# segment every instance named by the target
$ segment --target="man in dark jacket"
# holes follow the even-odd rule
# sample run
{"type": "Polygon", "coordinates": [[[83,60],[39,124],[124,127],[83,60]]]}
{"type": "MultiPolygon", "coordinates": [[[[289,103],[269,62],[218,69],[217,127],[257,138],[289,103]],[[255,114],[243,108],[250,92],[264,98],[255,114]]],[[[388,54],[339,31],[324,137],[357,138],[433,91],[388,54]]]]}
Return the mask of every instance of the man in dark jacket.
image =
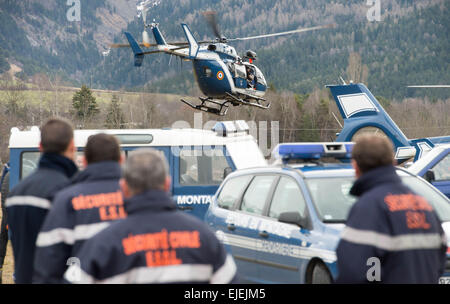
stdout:
{"type": "Polygon", "coordinates": [[[16,283],[22,284],[32,282],[34,256],[36,239],[42,224],[49,209],[55,193],[68,184],[70,179],[78,170],[74,162],[76,151],[73,134],[73,129],[70,123],[61,119],[50,119],[41,127],[41,138],[40,149],[42,153],[37,170],[14,187],[9,194],[6,203],[8,218],[8,225],[10,230],[14,257],[16,283]]]}
{"type": "Polygon", "coordinates": [[[124,167],[124,177],[121,181],[121,186],[125,199],[125,208],[127,212],[127,218],[115,222],[92,238],[85,242],[78,256],[82,264],[70,266],[64,277],[71,283],[230,283],[235,279],[236,267],[232,257],[227,254],[213,232],[201,221],[178,210],[175,203],[169,194],[170,182],[167,163],[161,154],[153,149],[131,152],[124,167]]]}
{"type": "Polygon", "coordinates": [[[7,219],[5,202],[7,195],[9,191],[9,167],[6,163],[3,168],[2,173],[0,180],[1,199],[0,204],[1,202],[1,207],[2,215],[0,229],[0,284],[2,284],[2,277],[3,267],[7,249],[8,239],[7,219]]]}
{"type": "Polygon", "coordinates": [[[430,204],[422,197],[416,194],[402,183],[396,172],[394,165],[393,148],[391,142],[386,138],[373,135],[366,135],[358,138],[352,152],[353,164],[357,179],[349,192],[359,198],[350,211],[346,227],[343,231],[337,250],[338,283],[437,283],[444,270],[446,255],[446,238],[437,215],[430,204]]]}
{"type": "Polygon", "coordinates": [[[33,279],[33,283],[62,283],[67,266],[78,261],[76,258],[83,243],[91,237],[108,226],[110,221],[125,217],[122,194],[119,185],[119,180],[121,176],[121,156],[119,143],[114,136],[101,133],[89,137],[84,152],[84,164],[86,169],[75,176],[72,181],[73,185],[64,189],[56,195],[49,213],[38,236],[33,279]]]}

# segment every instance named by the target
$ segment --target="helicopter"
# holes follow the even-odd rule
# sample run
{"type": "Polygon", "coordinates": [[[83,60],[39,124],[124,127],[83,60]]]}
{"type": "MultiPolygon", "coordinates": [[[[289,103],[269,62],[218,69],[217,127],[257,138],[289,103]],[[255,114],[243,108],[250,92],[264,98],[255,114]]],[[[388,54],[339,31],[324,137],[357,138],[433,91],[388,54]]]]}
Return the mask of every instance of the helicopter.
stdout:
{"type": "Polygon", "coordinates": [[[257,58],[257,53],[249,49],[242,58],[237,53],[234,47],[230,46],[228,42],[242,41],[287,35],[327,28],[334,28],[334,24],[304,28],[283,32],[240,38],[229,39],[221,35],[216,16],[217,12],[209,11],[202,13],[217,39],[206,41],[197,41],[186,23],[180,24],[188,42],[166,42],[155,20],[147,25],[146,9],[142,13],[144,24],[144,30],[142,34],[143,43],[138,43],[129,32],[124,32],[129,44],[112,44],[110,48],[131,47],[134,54],[134,66],[141,67],[145,55],[163,53],[180,57],[185,61],[192,61],[194,74],[196,80],[202,93],[208,97],[199,97],[201,103],[195,104],[184,99],[180,100],[191,108],[221,116],[226,115],[230,105],[237,106],[243,105],[266,109],[270,108],[270,102],[263,98],[268,87],[266,80],[262,72],[254,63],[257,58]],[[146,28],[151,28],[156,44],[151,43],[146,28]],[[156,47],[152,50],[143,50],[142,47],[149,48],[156,47]]]}

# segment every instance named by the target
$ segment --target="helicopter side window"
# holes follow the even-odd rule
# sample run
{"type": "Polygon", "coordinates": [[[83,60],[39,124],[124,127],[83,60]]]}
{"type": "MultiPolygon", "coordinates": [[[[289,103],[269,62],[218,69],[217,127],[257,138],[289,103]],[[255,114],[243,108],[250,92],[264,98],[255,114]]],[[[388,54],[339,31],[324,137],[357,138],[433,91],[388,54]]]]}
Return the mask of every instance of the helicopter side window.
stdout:
{"type": "Polygon", "coordinates": [[[204,76],[209,78],[212,77],[212,72],[210,68],[209,67],[205,67],[203,68],[204,74],[204,76]]]}
{"type": "Polygon", "coordinates": [[[246,66],[247,78],[247,83],[248,83],[247,87],[249,88],[253,88],[257,82],[255,74],[255,70],[250,66],[246,66]]]}
{"type": "Polygon", "coordinates": [[[231,74],[234,75],[235,73],[234,66],[236,66],[232,63],[228,63],[227,66],[231,74]]]}
{"type": "Polygon", "coordinates": [[[245,79],[246,77],[246,73],[245,66],[241,65],[235,64],[235,73],[236,77],[237,77],[245,79]]]}

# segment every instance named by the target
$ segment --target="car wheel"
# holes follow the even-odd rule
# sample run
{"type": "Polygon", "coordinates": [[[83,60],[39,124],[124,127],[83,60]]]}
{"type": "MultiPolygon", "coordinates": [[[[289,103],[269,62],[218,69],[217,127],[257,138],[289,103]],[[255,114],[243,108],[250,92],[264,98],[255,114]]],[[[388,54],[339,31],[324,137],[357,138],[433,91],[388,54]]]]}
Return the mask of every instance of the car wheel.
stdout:
{"type": "Polygon", "coordinates": [[[311,283],[314,284],[330,284],[332,283],[332,279],[330,274],[326,267],[323,263],[316,263],[316,264],[313,269],[312,274],[311,283]]]}

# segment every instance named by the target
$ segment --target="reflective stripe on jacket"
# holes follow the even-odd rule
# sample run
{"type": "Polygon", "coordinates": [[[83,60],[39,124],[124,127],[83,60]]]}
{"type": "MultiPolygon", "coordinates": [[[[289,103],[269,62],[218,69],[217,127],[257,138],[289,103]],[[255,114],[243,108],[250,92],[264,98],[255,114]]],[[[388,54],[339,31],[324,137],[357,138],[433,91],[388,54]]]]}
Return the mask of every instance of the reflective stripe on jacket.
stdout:
{"type": "Polygon", "coordinates": [[[357,180],[353,186],[350,193],[360,197],[349,213],[346,227],[343,231],[337,250],[338,283],[367,283],[371,282],[390,283],[437,283],[444,270],[446,258],[446,238],[437,215],[430,204],[422,197],[417,195],[410,189],[402,183],[393,165],[372,170],[366,173],[357,180]],[[372,267],[377,267],[377,259],[379,263],[379,270],[372,267]]]}
{"type": "Polygon", "coordinates": [[[36,239],[43,222],[50,208],[55,193],[69,184],[69,178],[76,173],[77,168],[73,161],[59,154],[44,153],[39,162],[39,168],[33,173],[18,184],[9,192],[6,204],[8,216],[7,220],[11,236],[14,257],[15,277],[15,282],[21,284],[32,283],[33,267],[33,263],[36,239]]]}
{"type": "Polygon", "coordinates": [[[72,179],[72,186],[65,188],[56,195],[51,209],[43,225],[36,242],[36,250],[33,283],[62,283],[64,273],[71,263],[69,259],[77,256],[83,242],[109,226],[110,221],[126,217],[123,205],[123,200],[119,185],[119,180],[121,176],[121,169],[119,163],[110,161],[91,164],[72,179]]]}
{"type": "Polygon", "coordinates": [[[125,208],[128,215],[126,219],[116,221],[104,230],[85,242],[78,256],[81,265],[75,264],[69,268],[65,275],[66,280],[73,283],[231,283],[236,277],[236,266],[231,256],[226,253],[223,246],[218,240],[213,232],[201,221],[176,209],[175,201],[166,193],[158,190],[151,190],[125,201],[125,208]]]}

